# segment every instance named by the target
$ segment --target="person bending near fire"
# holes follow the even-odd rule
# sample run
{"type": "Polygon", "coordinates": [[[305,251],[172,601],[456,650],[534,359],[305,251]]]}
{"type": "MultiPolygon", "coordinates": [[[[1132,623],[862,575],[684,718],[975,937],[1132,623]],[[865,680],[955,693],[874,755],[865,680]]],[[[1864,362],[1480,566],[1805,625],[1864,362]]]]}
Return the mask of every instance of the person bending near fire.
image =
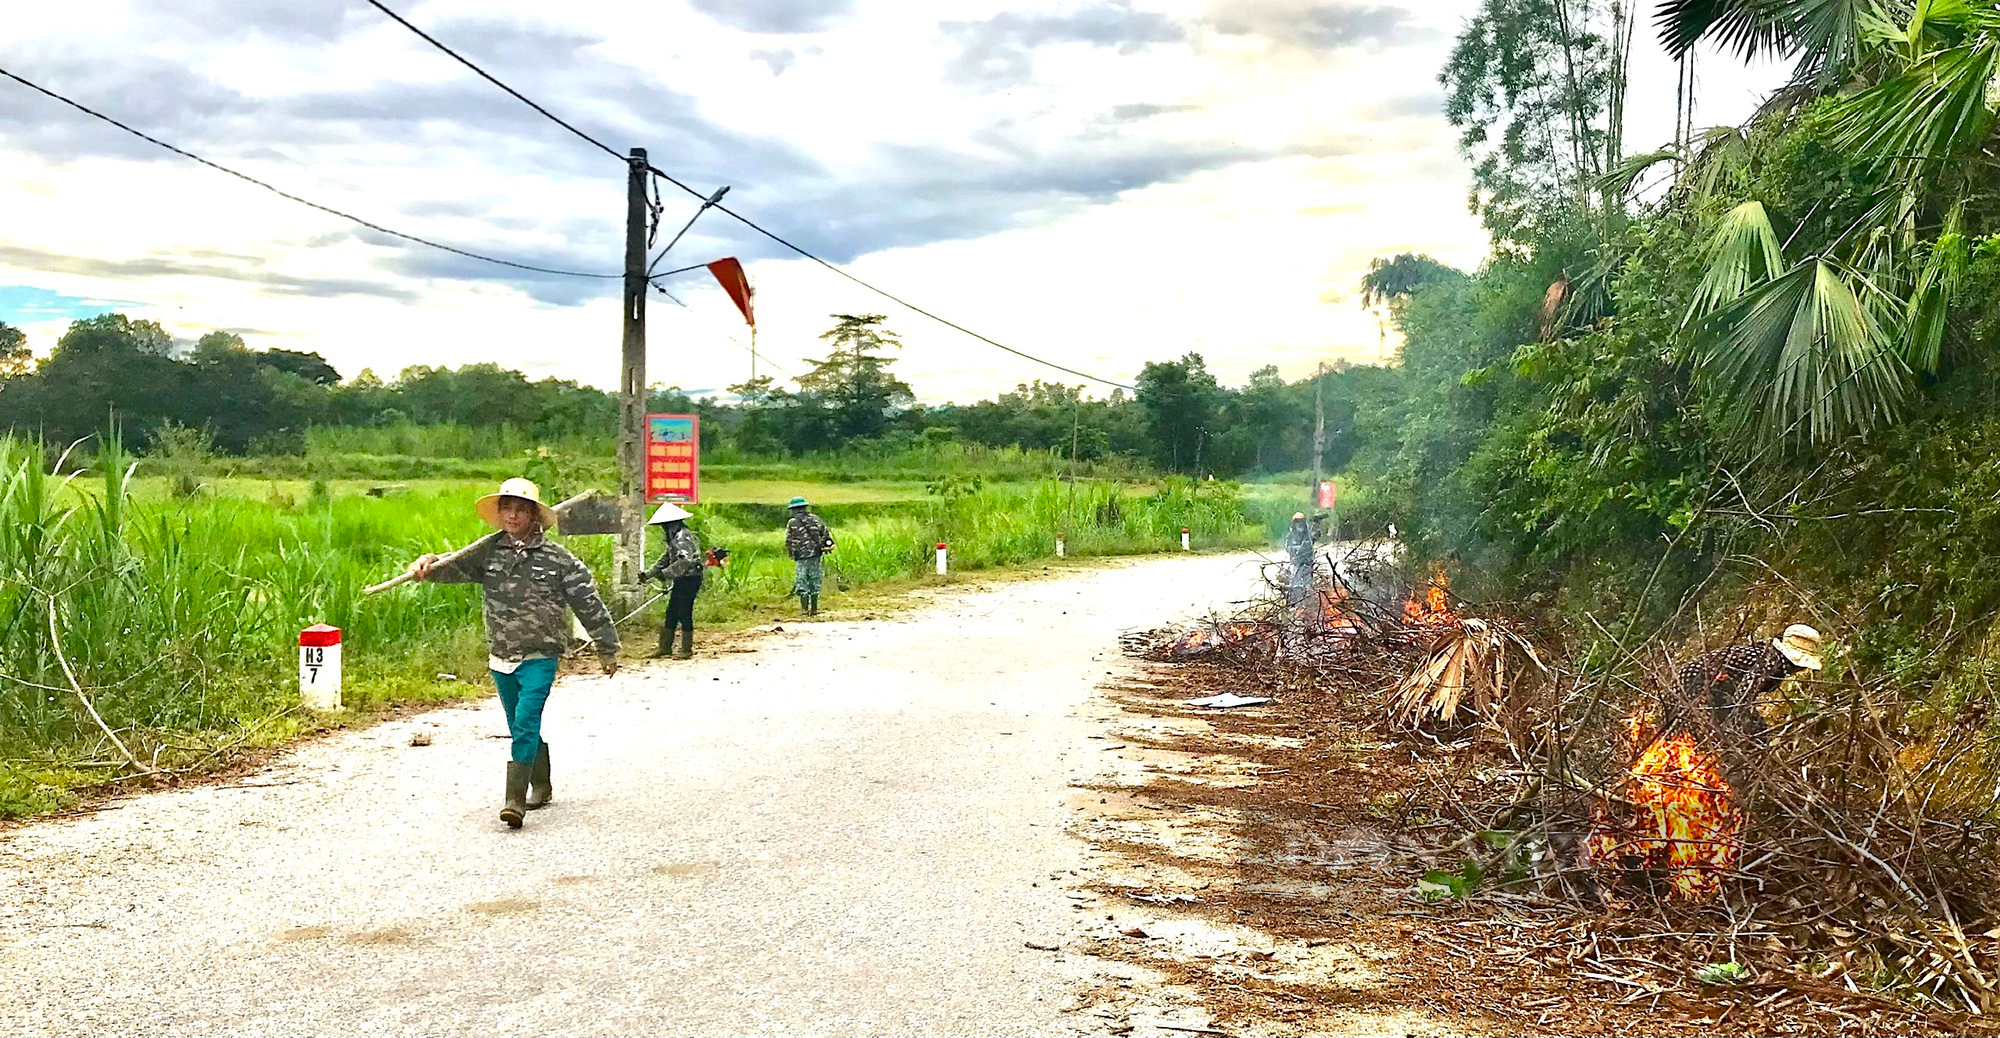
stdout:
{"type": "Polygon", "coordinates": [[[1679,672],[1683,709],[1691,712],[1706,709],[1716,726],[1725,732],[1761,742],[1767,727],[1758,707],[1782,682],[1804,672],[1822,670],[1821,634],[1805,624],[1792,624],[1777,638],[1749,642],[1705,653],[1688,662],[1679,672]]]}

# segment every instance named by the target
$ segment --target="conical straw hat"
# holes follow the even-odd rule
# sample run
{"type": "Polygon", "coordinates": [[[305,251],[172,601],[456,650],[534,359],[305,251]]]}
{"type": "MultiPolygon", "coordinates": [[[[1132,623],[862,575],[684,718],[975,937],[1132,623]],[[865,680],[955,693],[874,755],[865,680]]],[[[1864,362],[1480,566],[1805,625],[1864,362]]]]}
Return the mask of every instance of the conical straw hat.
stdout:
{"type": "Polygon", "coordinates": [[[666,502],[659,507],[648,521],[648,525],[659,525],[678,520],[685,520],[692,517],[692,513],[671,502],[666,502]]]}
{"type": "Polygon", "coordinates": [[[558,522],[558,514],[543,501],[540,489],[534,482],[525,478],[515,477],[504,481],[497,492],[481,497],[475,504],[478,515],[489,525],[497,529],[501,528],[499,517],[499,502],[502,497],[516,497],[532,502],[536,506],[542,527],[546,530],[554,530],[558,522]]]}

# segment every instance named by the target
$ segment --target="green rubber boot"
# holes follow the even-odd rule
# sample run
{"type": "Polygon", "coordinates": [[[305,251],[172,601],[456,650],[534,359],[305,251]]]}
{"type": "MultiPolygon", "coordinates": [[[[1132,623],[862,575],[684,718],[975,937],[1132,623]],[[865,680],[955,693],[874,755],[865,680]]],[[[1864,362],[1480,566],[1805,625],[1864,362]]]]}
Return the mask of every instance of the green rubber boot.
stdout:
{"type": "Polygon", "coordinates": [[[799,602],[801,613],[805,615],[811,615],[810,596],[804,592],[795,592],[796,596],[799,602]]]}
{"type": "Polygon", "coordinates": [[[547,742],[542,742],[530,770],[529,784],[525,805],[528,810],[540,809],[550,803],[552,799],[551,774],[549,748],[547,742]]]}
{"type": "Polygon", "coordinates": [[[532,765],[511,761],[507,762],[505,804],[500,813],[501,820],[512,829],[520,829],[524,823],[526,811],[526,793],[532,765]]]}
{"type": "Polygon", "coordinates": [[[808,615],[815,616],[819,615],[819,596],[816,592],[807,596],[808,601],[807,608],[808,615]]]}
{"type": "Polygon", "coordinates": [[[692,644],[693,640],[692,627],[682,629],[680,649],[674,653],[676,659],[693,659],[693,649],[692,644]]]}

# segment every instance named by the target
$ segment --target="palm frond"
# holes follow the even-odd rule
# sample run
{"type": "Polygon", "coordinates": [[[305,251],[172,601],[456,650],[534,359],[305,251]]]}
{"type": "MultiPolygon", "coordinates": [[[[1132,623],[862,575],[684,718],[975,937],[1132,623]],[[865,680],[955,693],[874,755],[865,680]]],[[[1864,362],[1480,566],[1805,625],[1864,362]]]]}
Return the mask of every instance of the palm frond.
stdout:
{"type": "Polygon", "coordinates": [[[1910,392],[1910,375],[1902,355],[1889,346],[1879,315],[1892,301],[1861,274],[1822,255],[1748,291],[1739,300],[1709,315],[1696,328],[1697,355],[1703,374],[1712,382],[1730,422],[1759,441],[1824,443],[1875,427],[1895,415],[1910,392]]]}
{"type": "Polygon", "coordinates": [[[1690,167],[1694,179],[1685,187],[1697,201],[1713,198],[1725,180],[1748,168],[1750,157],[1749,137],[1741,127],[1721,126],[1701,130],[1695,137],[1696,151],[1690,167]]]}
{"type": "Polygon", "coordinates": [[[1783,37],[1779,27],[1765,16],[1758,0],[1663,0],[1654,16],[1661,42],[1670,56],[1678,60],[1703,39],[1710,39],[1748,59],[1781,47],[1783,37]]]}
{"type": "Polygon", "coordinates": [[[1615,198],[1625,198],[1630,196],[1639,180],[1656,165],[1668,162],[1678,165],[1685,161],[1684,153],[1677,146],[1668,146],[1653,151],[1626,156],[1597,179],[1597,188],[1615,198]]]}
{"type": "Polygon", "coordinates": [[[1663,0],[1655,17],[1661,40],[1669,55],[1677,59],[1691,51],[1697,42],[1708,40],[1749,59],[1773,53],[1794,52],[1799,58],[1797,78],[1813,82],[1821,91],[1833,87],[1855,56],[1862,38],[1863,19],[1882,8],[1878,0],[1663,0]]]}
{"type": "Polygon", "coordinates": [[[1950,314],[1950,302],[1962,285],[1971,261],[1969,244],[1963,230],[1963,203],[1948,215],[1944,231],[1932,245],[1907,304],[1906,315],[1906,354],[1912,367],[1921,372],[1935,373],[1941,365],[1945,338],[1950,314]]]}
{"type": "Polygon", "coordinates": [[[1926,164],[1948,160],[1982,144],[1993,127],[1994,113],[1987,102],[2000,69],[2000,39],[1983,37],[1968,45],[1940,50],[1924,57],[1911,70],[1834,102],[1833,143],[1873,164],[1909,163],[1926,164]]]}
{"type": "Polygon", "coordinates": [[[1881,11],[1879,0],[1759,0],[1759,6],[1781,25],[1787,48],[1798,54],[1797,78],[1810,79],[1822,92],[1836,88],[1860,51],[1863,16],[1881,11]]]}
{"type": "Polygon", "coordinates": [[[1753,200],[1742,203],[1720,219],[1709,243],[1707,268],[1683,324],[1690,324],[1742,298],[1752,285],[1776,276],[1784,265],[1781,249],[1767,212],[1761,202],[1753,200]]]}

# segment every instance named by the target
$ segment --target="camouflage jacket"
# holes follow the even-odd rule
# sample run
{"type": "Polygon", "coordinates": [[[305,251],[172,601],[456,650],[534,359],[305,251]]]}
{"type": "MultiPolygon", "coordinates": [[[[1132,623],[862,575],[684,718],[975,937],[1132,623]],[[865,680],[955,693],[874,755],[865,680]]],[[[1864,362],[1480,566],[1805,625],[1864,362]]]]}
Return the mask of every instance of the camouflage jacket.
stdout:
{"type": "Polygon", "coordinates": [[[566,549],[538,534],[526,544],[515,544],[503,531],[476,542],[465,554],[432,569],[426,579],[435,583],[481,583],[484,594],[484,614],[492,656],[513,661],[533,656],[561,657],[570,638],[564,610],[573,610],[593,638],[600,657],[615,658],[619,642],[614,622],[585,564],[566,549]]]}
{"type": "Polygon", "coordinates": [[[1296,523],[1288,528],[1286,539],[1286,552],[1295,559],[1305,558],[1309,560],[1315,552],[1315,547],[1311,528],[1303,523],[1296,523]]]}
{"type": "Polygon", "coordinates": [[[703,576],[704,559],[699,539],[693,530],[683,525],[668,537],[661,557],[645,571],[644,576],[668,581],[703,576]]]}
{"type": "Polygon", "coordinates": [[[785,541],[787,553],[793,560],[805,560],[819,557],[832,548],[833,540],[829,530],[823,520],[809,511],[789,517],[786,528],[785,541]]]}
{"type": "Polygon", "coordinates": [[[1717,726],[1751,737],[1762,737],[1767,726],[1757,707],[1785,680],[1801,670],[1768,642],[1752,642],[1706,653],[1692,660],[1680,669],[1681,699],[1673,713],[1697,714],[1705,708],[1717,726]]]}

